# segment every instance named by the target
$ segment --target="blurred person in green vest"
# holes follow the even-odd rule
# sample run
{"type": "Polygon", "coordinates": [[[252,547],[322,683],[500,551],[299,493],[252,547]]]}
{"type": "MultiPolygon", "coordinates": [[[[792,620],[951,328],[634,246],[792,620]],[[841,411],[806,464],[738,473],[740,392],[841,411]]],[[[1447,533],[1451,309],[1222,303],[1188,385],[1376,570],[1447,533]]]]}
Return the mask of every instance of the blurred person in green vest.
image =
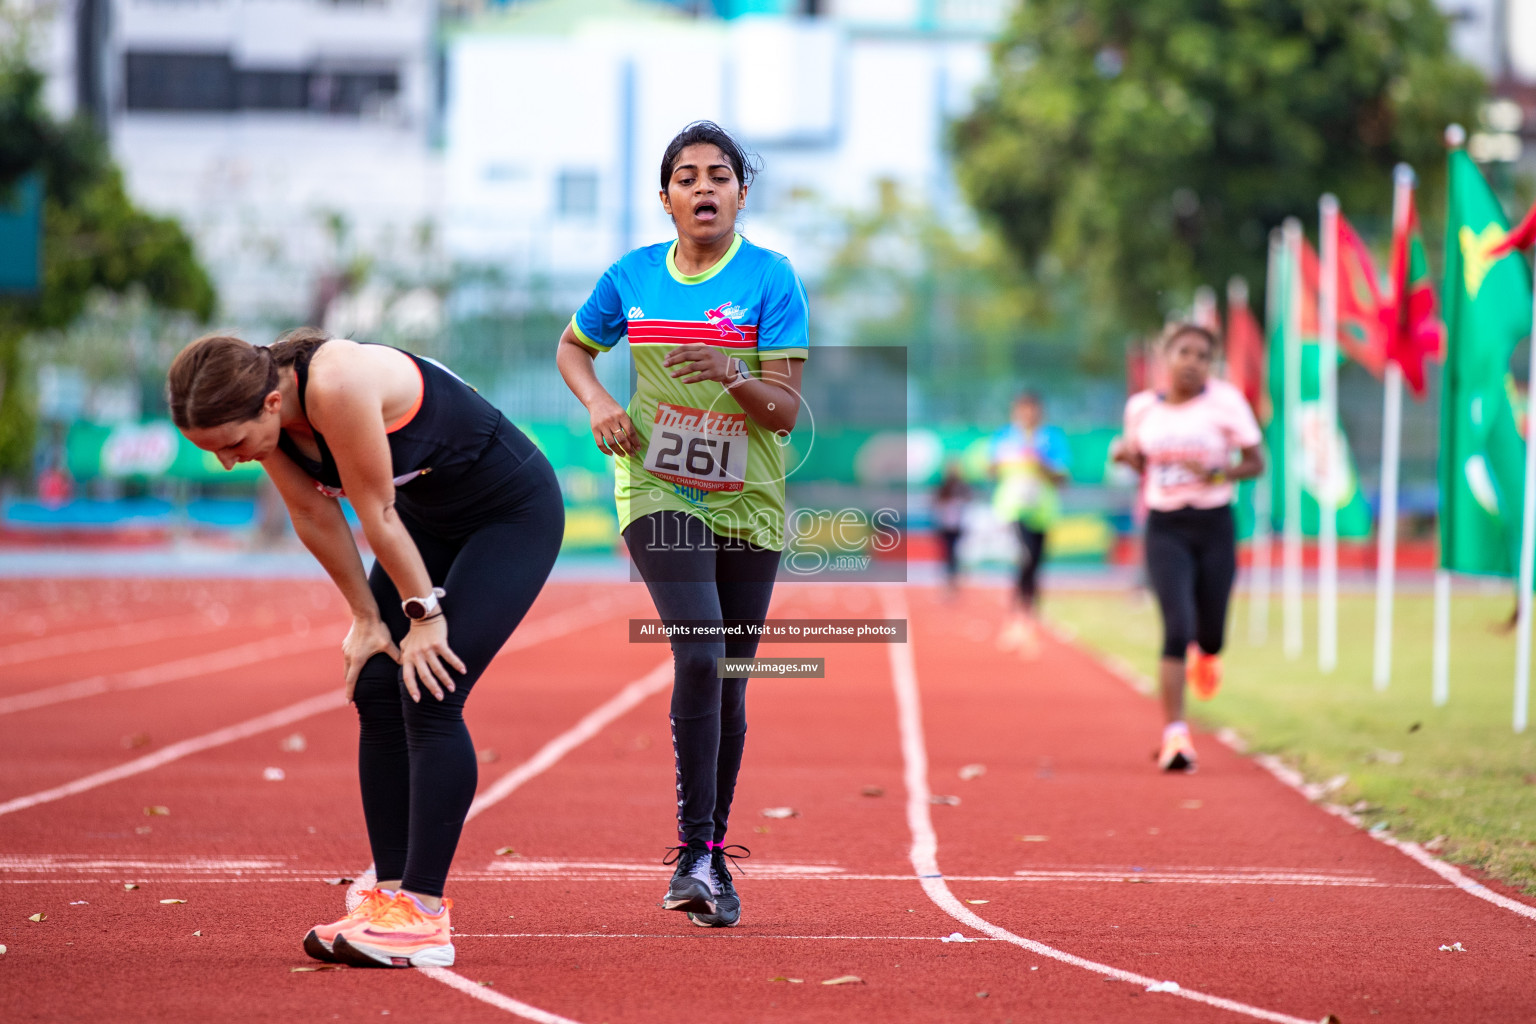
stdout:
{"type": "Polygon", "coordinates": [[[1009,616],[997,640],[1000,649],[1017,651],[1028,660],[1039,656],[1037,609],[1039,590],[1039,570],[1045,556],[1047,533],[1060,516],[1059,490],[1068,480],[1069,452],[1065,435],[1059,428],[1045,424],[1042,400],[1036,392],[1024,391],[1013,401],[1011,422],[994,436],[991,446],[990,469],[996,485],[991,506],[1000,523],[1013,523],[1020,543],[1019,567],[1009,616]]]}

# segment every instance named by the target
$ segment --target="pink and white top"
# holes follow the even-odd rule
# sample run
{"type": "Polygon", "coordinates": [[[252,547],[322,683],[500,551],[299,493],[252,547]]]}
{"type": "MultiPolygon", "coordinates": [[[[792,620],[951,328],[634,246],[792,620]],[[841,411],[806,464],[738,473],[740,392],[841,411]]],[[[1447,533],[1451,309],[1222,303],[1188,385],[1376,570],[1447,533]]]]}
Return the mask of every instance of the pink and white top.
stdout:
{"type": "Polygon", "coordinates": [[[1241,391],[1223,380],[1210,379],[1201,395],[1182,403],[1172,405],[1151,389],[1135,394],[1126,402],[1124,435],[1127,448],[1145,455],[1144,498],[1150,510],[1169,511],[1188,507],[1204,509],[1223,507],[1233,502],[1234,488],[1230,482],[1212,483],[1185,464],[1192,462],[1210,471],[1231,466],[1235,452],[1261,443],[1262,433],[1241,391]]]}

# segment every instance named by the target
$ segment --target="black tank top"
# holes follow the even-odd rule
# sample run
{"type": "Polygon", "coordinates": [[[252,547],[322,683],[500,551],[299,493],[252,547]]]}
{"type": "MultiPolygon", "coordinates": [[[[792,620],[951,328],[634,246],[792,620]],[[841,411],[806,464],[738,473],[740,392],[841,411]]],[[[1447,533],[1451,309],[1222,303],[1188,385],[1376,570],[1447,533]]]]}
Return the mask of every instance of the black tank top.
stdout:
{"type": "MultiPolygon", "coordinates": [[[[542,457],[533,443],[474,389],[439,363],[407,352],[422,378],[422,399],[409,420],[387,434],[395,485],[397,508],[430,532],[460,537],[482,524],[496,521],[519,504],[529,484],[518,471],[534,456],[542,457]]],[[[279,448],[316,482],[317,489],[334,498],[343,496],[340,474],[331,451],[320,433],[312,435],[321,455],[318,461],[307,456],[285,430],[280,434],[279,448]]],[[[306,396],[311,352],[295,361],[298,403],[307,416],[306,396]]]]}

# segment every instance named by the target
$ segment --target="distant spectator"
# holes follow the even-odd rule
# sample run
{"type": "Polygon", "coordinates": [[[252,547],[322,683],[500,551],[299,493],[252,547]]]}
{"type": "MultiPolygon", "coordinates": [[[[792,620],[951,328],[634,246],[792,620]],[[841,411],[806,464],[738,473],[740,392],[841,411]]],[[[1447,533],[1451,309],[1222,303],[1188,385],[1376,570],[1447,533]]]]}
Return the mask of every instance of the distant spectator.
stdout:
{"type": "Polygon", "coordinates": [[[958,545],[963,535],[965,510],[973,495],[972,488],[962,477],[958,460],[951,459],[946,462],[941,479],[933,497],[933,512],[935,528],[943,546],[946,586],[952,595],[958,588],[959,567],[958,556],[958,545]]]}

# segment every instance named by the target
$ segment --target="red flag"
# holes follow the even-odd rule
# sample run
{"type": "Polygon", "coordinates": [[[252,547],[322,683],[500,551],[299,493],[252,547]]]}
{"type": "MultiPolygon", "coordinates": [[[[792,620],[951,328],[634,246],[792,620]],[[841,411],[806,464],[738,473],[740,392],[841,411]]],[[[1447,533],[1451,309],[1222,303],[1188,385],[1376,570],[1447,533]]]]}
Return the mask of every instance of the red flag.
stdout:
{"type": "Polygon", "coordinates": [[[1264,409],[1266,393],[1265,386],[1263,339],[1259,325],[1248,305],[1247,284],[1238,277],[1229,282],[1228,293],[1226,339],[1228,380],[1243,393],[1249,404],[1261,421],[1268,420],[1268,410],[1264,409]]]}
{"type": "Polygon", "coordinates": [[[1379,277],[1366,245],[1341,213],[1338,217],[1338,319],[1340,348],[1375,375],[1381,376],[1387,355],[1388,341],[1380,314],[1384,303],[1379,284],[1379,277]]]}
{"type": "MultiPolygon", "coordinates": [[[[1387,332],[1386,355],[1402,368],[1404,376],[1416,397],[1423,397],[1425,390],[1424,359],[1440,355],[1445,329],[1437,314],[1434,284],[1430,277],[1422,242],[1419,236],[1416,209],[1410,191],[1407,214],[1402,224],[1395,227],[1391,261],[1391,297],[1381,310],[1381,321],[1387,332]]],[[[1536,235],[1536,218],[1528,218],[1532,233],[1536,235]]]]}
{"type": "Polygon", "coordinates": [[[1495,260],[1516,250],[1529,248],[1536,244],[1536,205],[1533,205],[1519,225],[1506,235],[1505,239],[1493,248],[1488,255],[1495,260]]]}

